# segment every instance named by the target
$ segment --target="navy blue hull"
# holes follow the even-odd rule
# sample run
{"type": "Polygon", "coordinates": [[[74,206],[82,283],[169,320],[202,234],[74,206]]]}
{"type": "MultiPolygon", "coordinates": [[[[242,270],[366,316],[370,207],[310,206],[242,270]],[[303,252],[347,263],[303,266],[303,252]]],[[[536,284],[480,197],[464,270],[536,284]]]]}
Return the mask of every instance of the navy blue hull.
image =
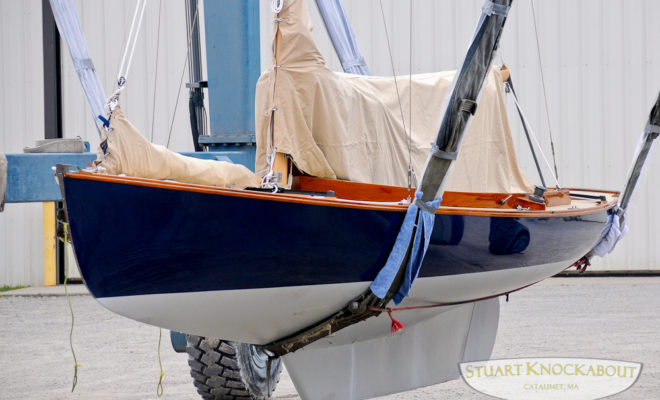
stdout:
{"type": "MultiPolygon", "coordinates": [[[[82,276],[95,297],[105,297],[202,291],[246,289],[372,281],[385,262],[403,218],[405,212],[327,206],[268,200],[65,177],[64,188],[72,238],[82,276]]],[[[606,218],[606,210],[584,216],[531,218],[449,215],[437,215],[431,246],[420,272],[421,278],[526,267],[564,260],[572,261],[582,256],[597,241],[606,218]]]]}

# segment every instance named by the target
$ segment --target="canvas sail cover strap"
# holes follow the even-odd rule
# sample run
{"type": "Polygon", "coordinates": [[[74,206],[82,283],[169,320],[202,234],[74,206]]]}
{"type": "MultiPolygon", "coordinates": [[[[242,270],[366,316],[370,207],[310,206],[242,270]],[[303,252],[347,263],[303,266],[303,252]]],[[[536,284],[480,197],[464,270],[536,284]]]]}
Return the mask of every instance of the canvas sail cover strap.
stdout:
{"type": "Polygon", "coordinates": [[[656,139],[660,133],[660,126],[649,123],[647,123],[647,127],[645,131],[645,132],[651,136],[652,136],[652,139],[656,139]]]}
{"type": "Polygon", "coordinates": [[[358,44],[354,33],[351,27],[340,0],[316,0],[317,6],[341,64],[344,72],[361,75],[371,75],[370,71],[364,59],[358,44]]]}
{"type": "Polygon", "coordinates": [[[74,6],[71,0],[49,0],[59,32],[67,44],[77,74],[80,80],[95,121],[100,130],[102,123],[97,117],[105,115],[104,107],[106,102],[106,96],[89,54],[88,47],[74,6]]]}
{"type": "Polygon", "coordinates": [[[487,1],[482,8],[482,12],[486,15],[492,15],[507,16],[508,12],[509,12],[510,6],[506,4],[497,4],[492,1],[487,1]]]}
{"type": "MultiPolygon", "coordinates": [[[[255,171],[268,171],[267,155],[270,141],[271,108],[277,108],[273,121],[273,146],[277,151],[288,155],[299,171],[311,176],[407,187],[409,158],[407,133],[403,126],[409,126],[408,113],[402,118],[399,108],[399,99],[404,110],[412,110],[412,166],[417,172],[423,170],[440,125],[443,100],[452,83],[455,71],[413,75],[411,80],[398,79],[399,97],[392,77],[361,76],[330,71],[315,43],[305,1],[286,0],[277,18],[280,34],[279,65],[264,72],[258,81],[255,102],[255,122],[257,146],[255,171]],[[410,90],[414,94],[410,105],[410,90]]],[[[494,67],[490,72],[472,122],[467,130],[453,171],[446,185],[447,190],[470,192],[502,192],[528,193],[533,191],[533,186],[519,168],[505,106],[501,74],[494,67]]]]}

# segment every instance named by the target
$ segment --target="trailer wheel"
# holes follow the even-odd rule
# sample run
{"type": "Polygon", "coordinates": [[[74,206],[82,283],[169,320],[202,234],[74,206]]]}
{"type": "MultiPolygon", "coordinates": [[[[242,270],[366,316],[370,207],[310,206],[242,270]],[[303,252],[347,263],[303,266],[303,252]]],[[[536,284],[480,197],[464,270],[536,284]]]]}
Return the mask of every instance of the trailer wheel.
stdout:
{"type": "Polygon", "coordinates": [[[251,399],[258,400],[269,399],[278,382],[281,369],[281,358],[273,358],[270,363],[270,374],[267,373],[268,361],[268,354],[258,347],[254,345],[244,343],[187,335],[187,343],[186,350],[189,356],[188,362],[191,369],[191,375],[194,380],[194,384],[198,392],[204,400],[236,400],[251,399]]]}

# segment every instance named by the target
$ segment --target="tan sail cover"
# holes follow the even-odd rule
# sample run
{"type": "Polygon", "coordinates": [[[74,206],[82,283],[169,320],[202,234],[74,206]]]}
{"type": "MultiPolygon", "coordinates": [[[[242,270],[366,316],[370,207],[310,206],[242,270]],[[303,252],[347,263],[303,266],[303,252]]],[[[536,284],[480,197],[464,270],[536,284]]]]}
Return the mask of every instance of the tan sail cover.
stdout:
{"type": "Polygon", "coordinates": [[[253,187],[261,184],[258,176],[242,165],[221,161],[197,159],[172,152],[163,146],[151,144],[124,116],[121,107],[117,106],[110,119],[110,129],[101,145],[107,144],[105,155],[100,147],[97,152],[96,165],[104,168],[108,174],[124,174],[130,176],[154,179],[166,179],[189,183],[215,186],[244,188],[249,186],[253,187]]]}
{"type": "MultiPolygon", "coordinates": [[[[273,146],[276,151],[290,155],[295,165],[300,171],[313,176],[382,184],[406,186],[408,165],[408,136],[404,128],[412,127],[412,165],[420,179],[433,141],[439,128],[443,99],[452,82],[454,72],[448,72],[414,75],[411,83],[406,75],[397,79],[404,119],[401,114],[394,78],[371,77],[332,72],[327,67],[313,40],[311,23],[304,0],[286,0],[275,24],[274,40],[278,43],[278,67],[268,69],[258,80],[255,105],[257,145],[256,171],[267,171],[267,157],[270,147],[270,122],[273,115],[273,146]],[[412,106],[409,101],[412,89],[412,106]]],[[[447,190],[481,192],[531,192],[532,186],[519,168],[503,99],[502,80],[499,72],[494,68],[484,89],[475,115],[460,147],[458,158],[447,184],[447,190]]]]}

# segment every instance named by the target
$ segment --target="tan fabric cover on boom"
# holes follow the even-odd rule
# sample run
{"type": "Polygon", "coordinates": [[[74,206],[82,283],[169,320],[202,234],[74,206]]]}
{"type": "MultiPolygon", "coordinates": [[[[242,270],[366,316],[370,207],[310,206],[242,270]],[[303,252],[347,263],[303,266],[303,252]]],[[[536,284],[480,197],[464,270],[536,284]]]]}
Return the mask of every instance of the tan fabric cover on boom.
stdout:
{"type": "MultiPolygon", "coordinates": [[[[263,174],[267,167],[267,154],[269,147],[271,109],[275,109],[273,148],[292,157],[293,162],[300,171],[313,176],[382,184],[407,186],[408,136],[405,131],[393,78],[369,77],[331,72],[313,41],[311,24],[304,0],[287,0],[279,14],[281,39],[279,51],[279,68],[269,68],[260,78],[257,87],[255,106],[257,145],[256,170],[263,174]]],[[[502,83],[499,71],[494,69],[481,96],[476,114],[464,138],[457,161],[447,184],[447,190],[482,192],[531,192],[532,186],[518,166],[503,99],[502,83]]],[[[397,79],[406,128],[412,126],[412,163],[419,179],[440,124],[440,115],[444,97],[452,82],[454,72],[413,75],[411,83],[406,75],[397,79]],[[412,87],[412,123],[409,117],[409,96],[412,87]]]]}
{"type": "Polygon", "coordinates": [[[102,149],[98,149],[95,164],[106,169],[107,174],[124,174],[129,176],[156,179],[165,179],[188,183],[225,187],[235,187],[239,188],[259,186],[260,182],[258,176],[242,165],[220,161],[199,159],[175,153],[162,146],[150,143],[124,116],[121,108],[117,106],[110,120],[110,129],[107,136],[107,149],[104,156],[102,149]]]}

